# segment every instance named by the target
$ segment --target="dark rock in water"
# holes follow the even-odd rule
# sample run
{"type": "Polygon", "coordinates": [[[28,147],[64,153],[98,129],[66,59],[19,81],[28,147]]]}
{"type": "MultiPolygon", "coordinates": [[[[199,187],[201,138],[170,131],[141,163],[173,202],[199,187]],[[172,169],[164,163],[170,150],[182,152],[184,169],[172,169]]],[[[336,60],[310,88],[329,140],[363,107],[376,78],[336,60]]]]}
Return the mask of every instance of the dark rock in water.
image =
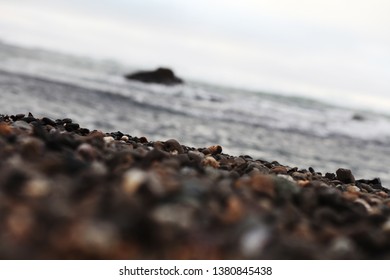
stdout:
{"type": "Polygon", "coordinates": [[[355,183],[355,179],[351,171],[352,170],[340,168],[336,171],[337,179],[340,181],[347,184],[350,183],[355,183]]]}
{"type": "Polygon", "coordinates": [[[365,119],[366,118],[362,115],[356,113],[352,116],[352,120],[359,121],[364,121],[365,119]]]}
{"type": "Polygon", "coordinates": [[[179,84],[183,83],[183,80],[175,76],[172,70],[167,68],[159,68],[153,71],[142,71],[126,75],[124,77],[128,79],[140,81],[146,83],[155,83],[168,85],[172,85],[179,84]]]}

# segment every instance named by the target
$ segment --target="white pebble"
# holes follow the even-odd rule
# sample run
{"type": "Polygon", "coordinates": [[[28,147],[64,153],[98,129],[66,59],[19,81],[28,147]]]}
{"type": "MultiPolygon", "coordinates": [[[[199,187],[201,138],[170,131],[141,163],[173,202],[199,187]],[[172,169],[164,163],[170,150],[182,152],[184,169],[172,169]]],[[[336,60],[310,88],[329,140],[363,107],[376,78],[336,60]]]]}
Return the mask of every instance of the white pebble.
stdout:
{"type": "Polygon", "coordinates": [[[141,184],[145,182],[147,178],[147,174],[143,171],[137,169],[133,169],[128,171],[124,174],[122,186],[123,191],[128,194],[132,194],[136,192],[141,185],[141,184]]]}
{"type": "Polygon", "coordinates": [[[106,144],[113,143],[111,142],[115,141],[113,137],[111,136],[105,136],[107,137],[103,137],[103,141],[104,140],[106,144]]]}

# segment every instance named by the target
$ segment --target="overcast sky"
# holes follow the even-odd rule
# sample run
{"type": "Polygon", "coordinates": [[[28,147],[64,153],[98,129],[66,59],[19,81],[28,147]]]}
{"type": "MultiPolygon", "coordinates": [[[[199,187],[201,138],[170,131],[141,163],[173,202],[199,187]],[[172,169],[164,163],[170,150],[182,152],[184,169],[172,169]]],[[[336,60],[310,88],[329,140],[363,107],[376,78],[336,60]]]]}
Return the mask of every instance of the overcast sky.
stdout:
{"type": "Polygon", "coordinates": [[[298,94],[326,100],[332,99],[358,106],[368,106],[375,110],[390,111],[390,1],[386,0],[329,0],[323,1],[307,0],[242,0],[238,1],[216,0],[168,0],[162,1],[152,0],[0,0],[0,38],[8,42],[37,46],[94,57],[115,59],[126,64],[148,69],[158,66],[171,66],[180,76],[209,82],[262,90],[267,90],[288,94],[298,94]]]}

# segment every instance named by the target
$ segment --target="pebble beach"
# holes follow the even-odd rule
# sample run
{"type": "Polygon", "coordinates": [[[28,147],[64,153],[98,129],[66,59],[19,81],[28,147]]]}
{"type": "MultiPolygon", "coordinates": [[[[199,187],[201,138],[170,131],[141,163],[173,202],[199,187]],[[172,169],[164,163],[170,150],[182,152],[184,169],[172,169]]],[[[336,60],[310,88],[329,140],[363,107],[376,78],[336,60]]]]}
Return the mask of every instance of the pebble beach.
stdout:
{"type": "Polygon", "coordinates": [[[290,166],[278,161],[269,161],[246,155],[235,156],[226,154],[219,142],[203,147],[185,146],[175,139],[152,139],[126,131],[108,132],[85,127],[69,118],[35,117],[33,113],[0,115],[0,231],[0,259],[386,259],[390,258],[390,191],[383,186],[380,178],[357,178],[346,166],[320,173],[311,167],[290,166]]]}

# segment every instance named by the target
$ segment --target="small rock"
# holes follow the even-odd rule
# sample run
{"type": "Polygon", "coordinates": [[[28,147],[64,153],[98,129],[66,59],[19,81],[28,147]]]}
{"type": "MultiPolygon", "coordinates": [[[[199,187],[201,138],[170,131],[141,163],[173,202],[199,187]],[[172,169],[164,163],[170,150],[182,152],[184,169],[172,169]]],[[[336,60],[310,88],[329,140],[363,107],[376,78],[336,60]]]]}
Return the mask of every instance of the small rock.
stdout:
{"type": "Polygon", "coordinates": [[[104,142],[107,144],[109,144],[115,141],[113,137],[111,136],[107,136],[103,137],[104,142]]]}
{"type": "Polygon", "coordinates": [[[299,172],[294,172],[291,174],[294,179],[299,180],[307,180],[308,178],[306,174],[299,172]]]}
{"type": "Polygon", "coordinates": [[[184,149],[183,148],[178,141],[174,139],[172,139],[165,141],[164,146],[164,147],[168,152],[172,152],[171,153],[176,151],[178,154],[182,154],[184,153],[184,149]]]}
{"type": "Polygon", "coordinates": [[[62,123],[65,124],[72,123],[73,120],[69,118],[64,118],[66,119],[62,119],[62,123]]]}
{"type": "Polygon", "coordinates": [[[325,175],[325,179],[326,178],[330,180],[335,180],[336,179],[336,175],[333,173],[328,173],[328,171],[325,175]]]}
{"type": "Polygon", "coordinates": [[[71,132],[76,130],[79,129],[80,125],[79,127],[79,124],[75,123],[65,123],[65,127],[66,131],[71,132]]]}
{"type": "Polygon", "coordinates": [[[336,171],[337,179],[344,183],[348,184],[351,183],[355,183],[355,179],[353,175],[352,174],[351,170],[347,169],[340,168],[336,171]]]}
{"type": "Polygon", "coordinates": [[[41,119],[42,123],[45,125],[50,125],[54,127],[56,126],[56,122],[53,120],[49,118],[45,117],[41,119]]]}
{"type": "Polygon", "coordinates": [[[360,190],[357,186],[351,185],[346,187],[346,191],[353,193],[361,192],[360,191],[360,190]]]}
{"type": "Polygon", "coordinates": [[[209,154],[214,155],[222,153],[222,147],[219,145],[213,145],[215,146],[211,146],[203,150],[202,153],[206,155],[209,154]]]}
{"type": "Polygon", "coordinates": [[[134,194],[145,181],[146,181],[147,177],[147,173],[143,171],[137,169],[133,169],[128,171],[123,175],[123,177],[122,188],[125,193],[130,195],[134,194]]]}
{"type": "Polygon", "coordinates": [[[286,176],[287,172],[287,168],[283,166],[276,166],[271,169],[270,173],[275,174],[285,174],[286,176]]]}
{"type": "Polygon", "coordinates": [[[77,148],[77,152],[84,160],[91,161],[95,159],[97,155],[97,152],[95,148],[91,145],[87,143],[83,143],[77,148]]]}
{"type": "Polygon", "coordinates": [[[203,159],[202,164],[204,166],[210,166],[214,168],[219,168],[219,164],[217,160],[216,160],[211,156],[207,156],[203,159]]]}

